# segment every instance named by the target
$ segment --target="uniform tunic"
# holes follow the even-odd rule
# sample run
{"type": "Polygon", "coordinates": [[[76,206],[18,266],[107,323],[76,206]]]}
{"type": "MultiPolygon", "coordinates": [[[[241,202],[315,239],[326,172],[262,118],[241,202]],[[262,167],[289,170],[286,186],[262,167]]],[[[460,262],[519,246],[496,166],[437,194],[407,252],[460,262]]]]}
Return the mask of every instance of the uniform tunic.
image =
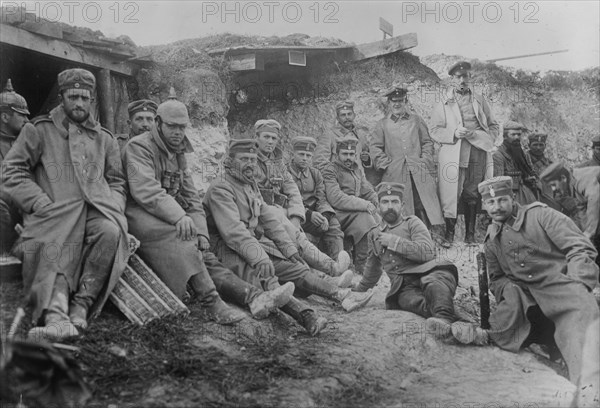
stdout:
{"type": "MultiPolygon", "coordinates": [[[[598,267],[594,262],[597,253],[590,241],[585,237],[568,217],[538,202],[522,207],[515,203],[513,226],[506,222],[502,224],[492,223],[485,238],[484,248],[491,288],[497,303],[497,308],[490,318],[491,329],[490,336],[499,347],[516,352],[526,344],[532,332],[532,323],[529,319],[536,305],[555,326],[554,338],[568,366],[572,383],[576,383],[582,370],[582,351],[584,347],[586,330],[599,316],[598,306],[591,292],[598,279],[598,267]]],[[[591,341],[595,344],[595,355],[590,356],[597,365],[600,360],[598,354],[598,332],[591,341]]]]}
{"type": "Polygon", "coordinates": [[[443,224],[443,220],[434,176],[435,170],[433,163],[433,143],[430,137],[426,124],[420,116],[408,113],[400,117],[394,117],[390,115],[377,123],[372,136],[371,152],[375,168],[384,171],[382,181],[392,181],[401,183],[405,185],[403,204],[403,215],[415,215],[413,183],[431,224],[443,224]]]}
{"type": "Polygon", "coordinates": [[[496,152],[493,153],[493,158],[494,166],[493,173],[494,177],[501,176],[510,176],[513,180],[513,191],[516,200],[519,204],[524,205],[530,204],[538,200],[535,193],[529,186],[524,183],[523,177],[528,175],[523,175],[508,152],[505,145],[501,145],[496,152]]]}
{"type": "MultiPolygon", "coordinates": [[[[458,272],[456,267],[453,263],[437,261],[436,256],[435,246],[427,229],[423,222],[415,216],[402,217],[394,224],[390,225],[383,221],[369,232],[369,255],[363,278],[357,289],[359,291],[364,291],[376,285],[384,269],[390,279],[391,287],[386,297],[386,309],[399,309],[408,310],[400,302],[407,305],[417,303],[416,294],[404,295],[412,299],[399,299],[398,295],[402,296],[401,291],[405,285],[404,278],[413,279],[417,277],[421,279],[432,272],[437,271],[436,281],[445,287],[447,296],[445,309],[453,310],[452,301],[458,280],[458,272]],[[381,232],[397,235],[397,239],[392,246],[384,247],[376,240],[381,232]]],[[[427,316],[426,309],[419,312],[411,308],[413,312],[427,316]]]]}
{"type": "MultiPolygon", "coordinates": [[[[10,196],[2,188],[0,191],[0,253],[8,253],[19,236],[14,229],[17,224],[22,222],[22,218],[16,205],[10,196]]],[[[10,135],[4,131],[0,131],[0,165],[1,165],[5,157],[16,140],[16,136],[10,135]]]]}
{"type": "Polygon", "coordinates": [[[354,163],[353,168],[350,169],[343,165],[336,156],[333,163],[326,166],[322,172],[324,180],[327,200],[336,211],[336,215],[339,220],[346,237],[351,237],[354,244],[360,242],[370,229],[377,224],[375,220],[367,211],[367,208],[370,203],[377,206],[378,202],[377,195],[371,185],[366,179],[363,170],[358,164],[354,163]]]}
{"type": "Polygon", "coordinates": [[[129,253],[127,239],[127,223],[123,213],[125,206],[126,182],[120,161],[118,145],[113,136],[90,117],[81,124],[74,123],[66,115],[61,105],[53,109],[49,115],[24,126],[19,137],[3,161],[2,189],[12,197],[24,215],[24,228],[18,243],[18,251],[22,254],[24,286],[33,305],[33,317],[36,321],[49,304],[55,280],[59,273],[65,276],[70,290],[75,291],[81,274],[86,224],[89,209],[93,207],[121,231],[117,252],[114,256],[110,276],[95,303],[90,310],[90,316],[94,317],[100,310],[125,267],[129,253]],[[33,212],[33,206],[37,203],[51,203],[33,212]]]}

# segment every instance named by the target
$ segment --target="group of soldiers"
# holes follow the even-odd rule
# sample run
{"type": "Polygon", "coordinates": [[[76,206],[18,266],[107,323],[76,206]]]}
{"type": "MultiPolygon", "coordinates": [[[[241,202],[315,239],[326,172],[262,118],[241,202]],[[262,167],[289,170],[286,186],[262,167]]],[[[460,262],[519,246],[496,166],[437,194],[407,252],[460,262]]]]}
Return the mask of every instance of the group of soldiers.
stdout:
{"type": "Polygon", "coordinates": [[[300,298],[317,294],[350,312],[367,304],[384,270],[392,283],[385,308],[406,310],[425,317],[428,332],[445,341],[482,345],[491,343],[515,352],[534,343],[543,345],[551,356],[563,356],[571,379],[586,396],[598,394],[599,308],[591,292],[598,283],[600,140],[593,140],[594,158],[575,171],[545,157],[546,134],[529,135],[529,152],[521,149],[523,125],[509,120],[503,127],[503,145],[495,147],[500,128],[486,100],[469,87],[471,64],[462,61],[449,68],[454,86],[433,111],[431,136],[423,119],[409,110],[408,89],[395,84],[385,93],[389,110],[370,133],[355,125],[354,103],[345,100],[335,105],[337,124],[316,138],[299,136],[291,141],[291,160],[286,160],[281,146],[282,126],[272,118],[256,121],[253,138],[231,140],[221,175],[214,180],[202,198],[194,185],[185,155],[193,151],[185,130],[191,124],[186,107],[173,96],[159,105],[149,99],[129,103],[129,134],[113,136],[90,115],[95,85],[94,74],[82,69],[65,70],[58,75],[59,105],[48,114],[28,121],[27,102],[9,86],[0,96],[2,154],[1,195],[3,251],[11,250],[23,260],[23,281],[33,312],[34,326],[28,335],[60,340],[85,330],[89,319],[98,314],[129,259],[129,233],[139,241],[138,254],[178,297],[196,299],[205,318],[221,324],[233,324],[247,316],[221,299],[237,304],[260,320],[279,308],[298,322],[311,335],[318,335],[328,322],[300,298]],[[492,219],[483,245],[497,307],[490,320],[491,330],[483,330],[457,313],[452,302],[459,279],[457,265],[439,258],[430,231],[432,225],[446,224],[444,246],[452,245],[458,212],[464,213],[467,242],[474,243],[476,214],[482,207],[492,219]],[[354,283],[350,262],[362,279],[354,283]],[[434,141],[440,144],[435,167],[434,141]]]}

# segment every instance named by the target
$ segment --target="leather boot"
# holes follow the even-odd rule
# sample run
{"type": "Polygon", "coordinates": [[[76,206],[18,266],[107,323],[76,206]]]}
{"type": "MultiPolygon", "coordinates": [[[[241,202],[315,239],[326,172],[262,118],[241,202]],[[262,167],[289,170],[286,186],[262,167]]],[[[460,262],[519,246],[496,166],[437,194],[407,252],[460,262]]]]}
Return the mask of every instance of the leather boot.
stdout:
{"type": "Polygon", "coordinates": [[[319,316],[315,311],[304,304],[297,299],[293,297],[288,303],[281,308],[282,311],[290,316],[300,324],[313,337],[320,333],[327,325],[327,320],[323,317],[319,316]]]}
{"type": "Polygon", "coordinates": [[[446,248],[450,248],[453,243],[454,240],[455,228],[457,220],[456,218],[444,218],[446,227],[445,232],[444,239],[444,243],[443,241],[442,246],[446,248]]]}
{"type": "Polygon", "coordinates": [[[217,297],[217,298],[212,305],[202,307],[201,312],[204,318],[215,322],[222,325],[228,325],[236,323],[240,321],[246,317],[246,314],[231,307],[226,304],[221,298],[217,297]]]}
{"type": "Polygon", "coordinates": [[[364,268],[368,257],[368,244],[367,235],[365,235],[358,243],[354,245],[354,258],[355,272],[360,275],[363,275],[364,268]]]}
{"type": "Polygon", "coordinates": [[[474,235],[475,231],[476,219],[477,214],[476,211],[476,203],[470,203],[465,206],[464,220],[465,218],[465,244],[476,244],[474,235]]]}
{"type": "Polygon", "coordinates": [[[311,243],[303,232],[297,230],[296,240],[300,253],[302,257],[310,267],[324,272],[329,275],[334,276],[336,265],[335,261],[322,252],[312,243],[311,243]]]}
{"type": "Polygon", "coordinates": [[[292,282],[287,282],[286,284],[269,291],[262,292],[249,303],[249,307],[252,315],[255,319],[264,319],[272,312],[278,309],[289,302],[293,295],[295,287],[292,282]]]}
{"type": "Polygon", "coordinates": [[[299,290],[308,294],[314,294],[329,299],[337,300],[336,297],[341,289],[332,282],[326,279],[321,278],[314,272],[310,271],[301,278],[294,281],[295,287],[299,290]]]}

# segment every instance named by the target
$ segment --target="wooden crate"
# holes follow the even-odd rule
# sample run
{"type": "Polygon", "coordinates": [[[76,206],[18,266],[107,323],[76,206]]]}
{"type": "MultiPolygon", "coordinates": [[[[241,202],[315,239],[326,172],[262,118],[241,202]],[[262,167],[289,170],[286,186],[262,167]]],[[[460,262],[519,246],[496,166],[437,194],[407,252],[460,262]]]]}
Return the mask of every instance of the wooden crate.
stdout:
{"type": "Polygon", "coordinates": [[[172,315],[189,315],[189,310],[137,255],[133,254],[130,258],[126,268],[110,296],[111,301],[122,311],[129,320],[136,324],[143,325],[155,319],[172,315]]]}

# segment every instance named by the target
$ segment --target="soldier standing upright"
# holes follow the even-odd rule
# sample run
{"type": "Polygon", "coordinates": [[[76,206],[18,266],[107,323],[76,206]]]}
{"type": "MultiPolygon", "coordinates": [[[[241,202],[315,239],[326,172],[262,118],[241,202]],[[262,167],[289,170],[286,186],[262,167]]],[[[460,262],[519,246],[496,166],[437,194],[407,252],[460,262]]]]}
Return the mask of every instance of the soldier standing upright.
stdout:
{"type": "MultiPolygon", "coordinates": [[[[0,93],[0,166],[28,120],[29,110],[25,99],[14,91],[10,78],[7,83],[2,93],[0,93]]],[[[15,230],[16,225],[22,223],[22,217],[17,205],[9,195],[2,189],[0,192],[0,254],[8,253],[11,249],[18,236],[15,230]]]]}
{"type": "Polygon", "coordinates": [[[492,151],[499,133],[499,127],[487,101],[483,96],[474,92],[469,85],[471,64],[462,60],[450,67],[448,74],[452,77],[453,87],[441,102],[435,106],[432,115],[431,138],[441,144],[438,156],[439,192],[442,211],[446,223],[445,246],[449,246],[453,242],[457,215],[459,206],[463,208],[465,219],[465,242],[475,243],[474,237],[477,209],[480,201],[477,186],[484,178],[492,176],[492,151]]]}

